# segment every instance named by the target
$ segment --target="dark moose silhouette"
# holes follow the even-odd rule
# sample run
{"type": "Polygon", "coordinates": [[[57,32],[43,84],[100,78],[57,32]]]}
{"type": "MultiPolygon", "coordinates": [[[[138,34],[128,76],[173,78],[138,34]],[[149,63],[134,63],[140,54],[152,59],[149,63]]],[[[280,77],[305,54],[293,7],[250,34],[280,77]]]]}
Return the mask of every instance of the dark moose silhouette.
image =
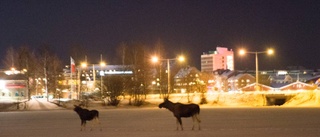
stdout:
{"type": "Polygon", "coordinates": [[[177,130],[179,130],[179,123],[182,131],[183,129],[181,117],[192,117],[193,123],[192,131],[193,130],[194,130],[195,125],[195,121],[197,122],[199,130],[201,130],[200,125],[201,120],[200,120],[199,116],[200,112],[200,108],[199,105],[195,104],[190,104],[174,103],[168,100],[169,99],[164,99],[164,102],[160,104],[159,103],[159,108],[161,108],[163,107],[169,110],[173,113],[177,120],[177,130]]]}
{"type": "MultiPolygon", "coordinates": [[[[100,125],[99,118],[99,112],[96,110],[92,110],[84,109],[79,106],[74,105],[75,109],[74,107],[74,110],[79,116],[81,120],[81,132],[83,129],[83,127],[85,131],[86,127],[86,121],[90,121],[94,119],[96,120],[96,123],[98,123],[100,127],[100,130],[102,130],[100,125]]],[[[92,131],[92,128],[91,129],[92,131]]]]}

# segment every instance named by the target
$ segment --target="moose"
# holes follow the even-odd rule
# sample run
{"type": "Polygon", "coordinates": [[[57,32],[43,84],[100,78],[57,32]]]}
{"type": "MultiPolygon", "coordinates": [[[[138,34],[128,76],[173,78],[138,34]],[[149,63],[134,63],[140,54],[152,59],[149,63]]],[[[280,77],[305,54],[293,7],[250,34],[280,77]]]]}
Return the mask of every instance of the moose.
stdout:
{"type": "MultiPolygon", "coordinates": [[[[99,111],[95,110],[90,110],[81,108],[80,106],[74,105],[75,109],[74,107],[74,110],[79,116],[81,120],[81,127],[80,131],[82,131],[84,129],[85,131],[86,127],[86,121],[90,121],[94,119],[95,119],[96,123],[98,123],[100,127],[100,131],[102,130],[100,125],[99,118],[99,111]]],[[[93,127],[92,125],[91,129],[92,131],[92,127],[93,127]]]]}
{"type": "Polygon", "coordinates": [[[199,130],[201,130],[200,125],[201,120],[200,120],[199,116],[200,112],[200,108],[199,105],[195,104],[190,104],[174,103],[170,101],[166,98],[163,103],[159,104],[159,108],[165,108],[172,112],[174,116],[177,120],[177,130],[179,130],[179,124],[181,128],[182,131],[183,129],[181,117],[192,117],[193,123],[192,131],[193,130],[194,130],[195,125],[195,121],[197,122],[199,130]]]}

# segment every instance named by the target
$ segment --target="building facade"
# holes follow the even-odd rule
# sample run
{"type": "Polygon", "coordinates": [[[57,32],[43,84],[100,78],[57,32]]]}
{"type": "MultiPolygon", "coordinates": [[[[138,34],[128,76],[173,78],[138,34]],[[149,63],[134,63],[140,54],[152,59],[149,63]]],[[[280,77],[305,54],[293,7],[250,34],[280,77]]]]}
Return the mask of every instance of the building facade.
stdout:
{"type": "Polygon", "coordinates": [[[216,51],[210,51],[207,53],[203,53],[205,54],[201,55],[201,71],[204,72],[212,72],[218,69],[222,69],[227,70],[225,69],[234,70],[234,54],[232,50],[228,50],[228,48],[222,47],[218,47],[217,46],[216,51]]]}
{"type": "Polygon", "coordinates": [[[92,64],[85,67],[78,66],[75,73],[71,73],[71,71],[69,67],[65,68],[64,71],[64,75],[65,79],[64,82],[62,82],[66,89],[62,90],[62,94],[63,94],[62,98],[78,99],[83,94],[87,94],[91,93],[95,91],[101,91],[103,87],[105,87],[103,79],[105,79],[105,77],[117,75],[115,76],[126,76],[131,77],[133,74],[133,67],[129,65],[111,65],[101,66],[98,64],[92,64]]]}
{"type": "Polygon", "coordinates": [[[27,77],[23,74],[10,74],[0,73],[0,100],[17,101],[21,101],[28,100],[29,92],[27,84],[28,84],[27,77]]]}

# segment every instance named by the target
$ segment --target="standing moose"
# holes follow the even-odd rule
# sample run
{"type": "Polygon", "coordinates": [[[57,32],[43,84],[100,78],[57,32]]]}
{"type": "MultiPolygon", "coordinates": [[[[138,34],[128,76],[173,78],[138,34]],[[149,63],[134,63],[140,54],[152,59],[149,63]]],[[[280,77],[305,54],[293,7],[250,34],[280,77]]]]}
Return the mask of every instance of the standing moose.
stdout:
{"type": "MultiPolygon", "coordinates": [[[[79,115],[81,122],[81,132],[84,127],[84,131],[86,127],[86,121],[90,121],[94,119],[96,120],[96,121],[99,125],[100,126],[100,125],[99,118],[99,111],[95,110],[92,110],[84,109],[79,106],[74,105],[75,109],[74,107],[74,111],[79,115]]],[[[102,130],[101,127],[100,127],[100,131],[102,130]]],[[[91,129],[92,131],[92,128],[91,129]]]]}
{"type": "Polygon", "coordinates": [[[197,122],[199,130],[201,130],[200,125],[201,120],[199,118],[200,109],[199,105],[195,104],[188,104],[174,103],[168,100],[169,99],[164,99],[164,102],[160,104],[159,103],[159,108],[161,108],[163,107],[169,110],[173,113],[177,120],[177,130],[179,130],[179,123],[182,131],[183,129],[181,117],[192,117],[193,123],[192,131],[193,130],[194,130],[195,125],[195,121],[197,122]]]}

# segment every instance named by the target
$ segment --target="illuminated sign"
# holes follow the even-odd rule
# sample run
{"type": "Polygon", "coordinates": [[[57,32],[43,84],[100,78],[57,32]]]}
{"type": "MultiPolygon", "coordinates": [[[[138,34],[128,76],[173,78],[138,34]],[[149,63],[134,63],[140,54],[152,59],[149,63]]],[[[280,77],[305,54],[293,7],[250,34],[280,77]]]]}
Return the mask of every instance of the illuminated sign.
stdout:
{"type": "Polygon", "coordinates": [[[133,74],[133,72],[131,71],[106,71],[105,74],[133,74]]]}

